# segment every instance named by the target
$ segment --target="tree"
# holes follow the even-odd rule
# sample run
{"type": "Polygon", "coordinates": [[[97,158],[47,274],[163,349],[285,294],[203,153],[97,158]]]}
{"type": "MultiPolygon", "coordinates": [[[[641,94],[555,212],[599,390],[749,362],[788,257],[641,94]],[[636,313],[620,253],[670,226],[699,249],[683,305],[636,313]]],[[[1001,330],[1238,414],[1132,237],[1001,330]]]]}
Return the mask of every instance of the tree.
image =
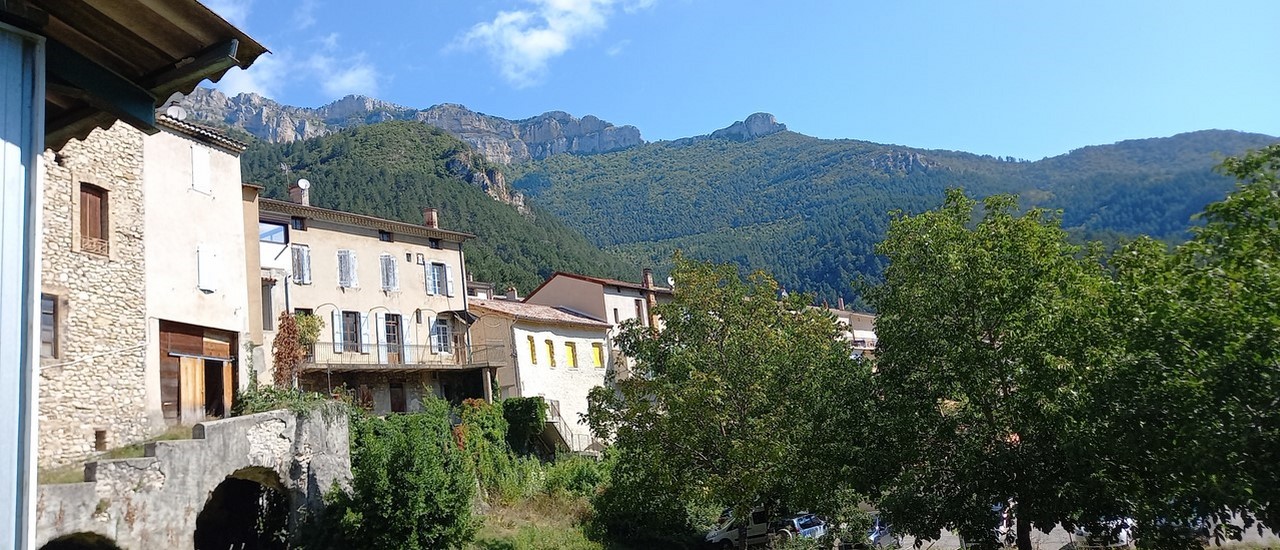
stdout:
{"type": "Polygon", "coordinates": [[[293,388],[296,381],[297,373],[306,355],[302,342],[298,324],[293,315],[284,310],[278,318],[276,335],[273,342],[273,380],[276,388],[293,388]]]}
{"type": "Polygon", "coordinates": [[[880,509],[894,526],[922,538],[938,538],[942,529],[954,530],[971,541],[992,542],[1002,512],[1013,511],[1013,537],[1021,550],[1031,550],[1031,527],[1049,531],[1056,523],[1077,520],[1080,499],[1073,482],[1090,469],[1089,458],[1080,454],[1072,434],[1081,431],[1081,375],[1093,368],[1105,368],[1111,344],[1106,336],[1106,277],[1098,260],[1069,243],[1056,215],[1036,208],[1019,215],[1015,196],[997,195],[983,200],[981,219],[973,220],[978,203],[959,190],[949,190],[941,208],[913,216],[897,213],[877,251],[889,260],[882,285],[871,289],[869,299],[878,311],[876,377],[883,462],[880,509]]]}
{"type": "Polygon", "coordinates": [[[629,476],[647,471],[661,487],[671,487],[692,499],[732,507],[737,518],[744,518],[757,504],[787,509],[834,510],[851,493],[839,489],[865,477],[847,474],[848,455],[861,455],[860,428],[867,418],[869,366],[853,358],[832,315],[823,310],[806,307],[808,297],[797,295],[779,299],[779,286],[760,271],[743,280],[734,266],[693,263],[675,256],[675,300],[656,309],[663,322],[661,332],[636,324],[627,325],[618,339],[624,353],[635,360],[634,377],[616,382],[616,390],[599,389],[591,394],[589,420],[596,435],[613,438],[622,463],[638,457],[645,466],[627,470],[629,476]]]}
{"type": "Polygon", "coordinates": [[[1242,181],[1225,200],[1207,206],[1192,240],[1170,253],[1163,246],[1145,240],[1132,243],[1112,257],[1116,276],[1117,331],[1128,347],[1125,359],[1115,371],[1096,379],[1095,411],[1102,438],[1124,437],[1133,444],[1104,463],[1107,477],[1120,483],[1135,505],[1135,512],[1149,539],[1164,547],[1189,542],[1165,535],[1187,534],[1211,521],[1217,525],[1216,538],[1240,538],[1240,529],[1229,522],[1238,514],[1248,528],[1255,519],[1274,530],[1280,523],[1280,393],[1280,249],[1280,144],[1262,150],[1224,161],[1220,170],[1242,181]]]}

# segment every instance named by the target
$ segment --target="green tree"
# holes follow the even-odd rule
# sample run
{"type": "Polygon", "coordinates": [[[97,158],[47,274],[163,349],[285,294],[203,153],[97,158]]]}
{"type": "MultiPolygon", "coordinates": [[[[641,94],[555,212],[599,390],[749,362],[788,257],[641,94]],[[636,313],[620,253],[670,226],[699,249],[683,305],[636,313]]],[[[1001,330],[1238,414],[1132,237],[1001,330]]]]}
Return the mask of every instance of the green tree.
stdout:
{"type": "Polygon", "coordinates": [[[787,509],[834,510],[850,493],[838,489],[864,476],[844,475],[827,463],[847,464],[847,456],[861,454],[853,428],[865,421],[869,396],[869,366],[852,358],[834,318],[824,310],[806,307],[809,297],[797,295],[780,299],[778,284],[760,271],[743,280],[734,266],[697,264],[676,256],[674,301],[656,308],[664,323],[661,331],[631,323],[618,338],[624,352],[635,361],[634,376],[616,383],[617,391],[601,389],[591,393],[589,421],[597,435],[614,436],[621,464],[617,478],[624,481],[642,473],[651,477],[656,486],[669,487],[688,499],[733,507],[736,517],[744,518],[755,505],[767,505],[787,509]]]}
{"type": "Polygon", "coordinates": [[[352,425],[352,478],[350,498],[338,499],[346,504],[342,522],[349,541],[356,541],[356,547],[379,549],[423,550],[430,548],[459,547],[474,536],[478,523],[472,516],[472,502],[475,495],[477,481],[473,474],[469,458],[454,442],[448,402],[437,399],[423,399],[421,413],[388,416],[383,418],[359,417],[352,425]]]}
{"type": "Polygon", "coordinates": [[[1048,531],[1057,523],[1077,519],[1080,498],[1072,492],[1073,482],[1089,469],[1088,458],[1077,452],[1072,435],[1080,429],[1080,376],[1092,368],[1104,368],[1109,357],[1105,309],[1107,279],[1098,260],[1069,243],[1056,215],[1036,208],[1019,215],[1015,196],[996,195],[983,200],[980,220],[973,221],[978,202],[955,189],[948,191],[942,207],[914,216],[897,214],[877,251],[889,260],[882,285],[871,290],[869,297],[877,311],[879,419],[883,466],[881,510],[895,527],[923,538],[938,538],[942,529],[957,531],[970,541],[995,542],[993,530],[1012,502],[1015,521],[1009,533],[1021,550],[1031,550],[1031,526],[1048,531]]]}
{"type": "Polygon", "coordinates": [[[1238,514],[1247,528],[1256,519],[1272,529],[1280,525],[1280,415],[1276,397],[1280,391],[1280,263],[1280,145],[1224,160],[1220,170],[1242,181],[1226,199],[1209,205],[1201,217],[1205,225],[1193,230],[1194,238],[1171,253],[1155,242],[1138,241],[1117,252],[1112,261],[1116,274],[1116,331],[1128,345],[1128,354],[1117,370],[1095,378],[1094,411],[1104,439],[1124,438],[1129,444],[1104,464],[1107,478],[1117,481],[1131,498],[1146,537],[1164,547],[1189,542],[1175,537],[1208,520],[1216,520],[1218,537],[1239,538],[1241,530],[1227,521],[1238,514]]]}

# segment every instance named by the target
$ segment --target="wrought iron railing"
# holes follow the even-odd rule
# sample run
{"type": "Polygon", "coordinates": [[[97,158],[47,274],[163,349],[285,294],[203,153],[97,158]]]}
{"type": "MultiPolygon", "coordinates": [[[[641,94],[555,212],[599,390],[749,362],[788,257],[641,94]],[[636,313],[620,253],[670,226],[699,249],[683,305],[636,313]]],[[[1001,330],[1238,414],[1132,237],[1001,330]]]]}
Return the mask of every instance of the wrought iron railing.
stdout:
{"type": "Polygon", "coordinates": [[[570,452],[583,452],[597,440],[589,433],[579,433],[572,429],[569,422],[561,416],[559,400],[543,399],[547,404],[547,422],[554,427],[570,452]]]}
{"type": "Polygon", "coordinates": [[[99,238],[85,235],[81,235],[81,247],[82,251],[105,256],[109,255],[109,241],[99,238]]]}
{"type": "Polygon", "coordinates": [[[482,366],[500,366],[507,358],[507,346],[480,345],[474,346],[453,346],[449,349],[442,349],[432,345],[376,344],[363,344],[318,342],[305,350],[304,366],[314,367],[331,366],[347,366],[405,368],[472,368],[482,366]]]}

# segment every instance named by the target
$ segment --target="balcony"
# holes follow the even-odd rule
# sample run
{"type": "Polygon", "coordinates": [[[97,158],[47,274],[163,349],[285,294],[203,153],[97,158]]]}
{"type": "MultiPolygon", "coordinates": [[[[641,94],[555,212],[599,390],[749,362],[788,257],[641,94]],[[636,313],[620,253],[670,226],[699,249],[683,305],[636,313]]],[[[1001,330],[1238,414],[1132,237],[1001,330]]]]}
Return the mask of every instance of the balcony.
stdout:
{"type": "Polygon", "coordinates": [[[507,364],[509,352],[506,346],[484,346],[456,347],[449,353],[440,353],[431,345],[374,344],[360,345],[344,343],[337,346],[332,342],[318,342],[307,350],[302,367],[302,372],[371,372],[400,373],[427,370],[468,370],[480,368],[501,366],[507,364]]]}
{"type": "Polygon", "coordinates": [[[81,251],[103,256],[108,256],[110,250],[109,241],[99,238],[85,235],[81,237],[81,251]]]}

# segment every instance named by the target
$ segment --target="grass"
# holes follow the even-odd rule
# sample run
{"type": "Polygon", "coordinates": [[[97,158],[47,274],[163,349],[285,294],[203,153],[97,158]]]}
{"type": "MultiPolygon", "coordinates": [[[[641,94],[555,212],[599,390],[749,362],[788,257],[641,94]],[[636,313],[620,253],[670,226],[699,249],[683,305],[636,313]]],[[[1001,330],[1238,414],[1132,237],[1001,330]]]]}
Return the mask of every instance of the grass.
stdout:
{"type": "MultiPolygon", "coordinates": [[[[151,442],[162,441],[192,439],[192,426],[176,425],[169,427],[163,432],[144,441],[107,450],[90,460],[106,460],[136,458],[145,457],[145,445],[151,442]]],[[[79,483],[84,481],[84,462],[77,462],[72,464],[51,468],[39,468],[37,474],[37,483],[42,485],[47,484],[58,484],[79,483]]]]}
{"type": "Polygon", "coordinates": [[[582,528],[590,515],[590,505],[585,498],[561,493],[556,495],[539,494],[527,499],[493,507],[484,517],[484,525],[477,534],[476,539],[467,548],[471,550],[604,550],[604,546],[587,538],[582,528]]]}

